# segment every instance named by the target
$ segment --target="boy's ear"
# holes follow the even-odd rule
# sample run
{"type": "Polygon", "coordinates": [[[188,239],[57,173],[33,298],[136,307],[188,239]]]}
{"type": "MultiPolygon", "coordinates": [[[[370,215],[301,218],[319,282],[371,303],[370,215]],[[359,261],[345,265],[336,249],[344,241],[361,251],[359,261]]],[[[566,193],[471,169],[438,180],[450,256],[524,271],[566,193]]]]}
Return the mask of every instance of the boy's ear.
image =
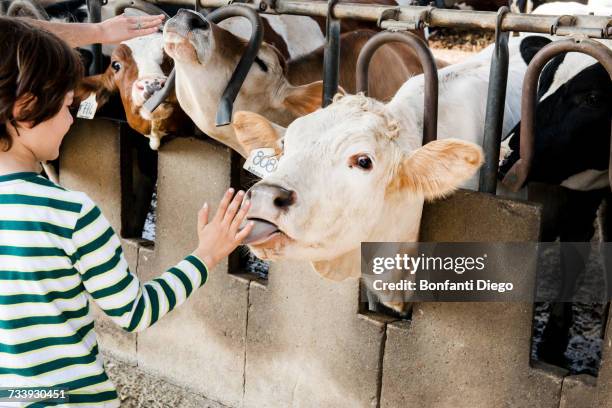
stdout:
{"type": "Polygon", "coordinates": [[[264,117],[256,113],[245,111],[239,111],[234,114],[232,125],[238,140],[248,155],[252,150],[260,148],[274,148],[276,156],[282,153],[282,147],[280,142],[286,129],[271,122],[264,117]]]}
{"type": "Polygon", "coordinates": [[[108,102],[112,94],[118,91],[118,89],[112,77],[108,72],[94,76],[84,77],[75,90],[73,106],[78,107],[81,101],[87,98],[92,93],[96,93],[96,101],[99,108],[108,102]]]}
{"type": "Polygon", "coordinates": [[[28,92],[23,95],[15,101],[12,112],[12,116],[15,118],[24,117],[22,116],[27,115],[31,112],[36,108],[36,104],[39,98],[28,92]]]}
{"type": "Polygon", "coordinates": [[[423,195],[425,199],[429,200],[444,196],[452,192],[476,173],[484,161],[484,156],[481,148],[475,144],[456,139],[445,139],[431,142],[415,151],[410,155],[403,158],[399,166],[398,172],[389,187],[396,190],[405,190],[417,194],[423,195]]]}

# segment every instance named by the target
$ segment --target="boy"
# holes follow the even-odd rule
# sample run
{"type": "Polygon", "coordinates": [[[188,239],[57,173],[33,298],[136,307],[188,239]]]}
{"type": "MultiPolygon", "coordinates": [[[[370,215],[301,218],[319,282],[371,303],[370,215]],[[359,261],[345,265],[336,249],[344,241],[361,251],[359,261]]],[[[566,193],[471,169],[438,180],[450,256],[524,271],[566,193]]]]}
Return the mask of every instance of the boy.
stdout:
{"type": "Polygon", "coordinates": [[[69,109],[74,89],[81,78],[83,69],[75,52],[55,35],[17,20],[0,17],[0,42],[3,46],[3,57],[0,61],[0,387],[56,387],[69,389],[69,402],[65,406],[119,406],[115,388],[106,375],[98,350],[93,322],[89,309],[89,298],[93,299],[112,320],[128,331],[142,331],[180,304],[206,282],[208,272],[242,242],[252,228],[252,223],[239,230],[249,208],[248,201],[240,207],[245,194],[241,191],[233,197],[231,188],[225,195],[214,218],[209,222],[206,203],[198,215],[199,244],[194,252],[158,278],[143,284],[129,271],[118,238],[96,205],[83,193],[68,191],[38,175],[40,161],[57,159],[61,142],[73,121],[69,109]]]}

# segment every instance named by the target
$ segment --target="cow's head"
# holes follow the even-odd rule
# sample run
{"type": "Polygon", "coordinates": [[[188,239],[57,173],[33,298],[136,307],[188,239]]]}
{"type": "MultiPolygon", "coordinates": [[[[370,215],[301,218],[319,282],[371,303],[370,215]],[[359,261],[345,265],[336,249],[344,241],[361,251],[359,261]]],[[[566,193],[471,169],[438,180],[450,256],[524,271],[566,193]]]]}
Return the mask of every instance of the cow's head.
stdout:
{"type": "MultiPolygon", "coordinates": [[[[182,10],[167,22],[164,28],[164,49],[174,60],[177,71],[177,96],[180,103],[187,113],[201,129],[211,136],[244,154],[230,127],[216,128],[215,117],[218,103],[239,61],[247,48],[247,43],[241,38],[205,19],[200,14],[187,10],[182,10]]],[[[320,107],[322,96],[322,81],[302,86],[292,86],[285,78],[286,65],[282,55],[271,45],[263,43],[243,85],[236,102],[235,110],[244,109],[257,112],[281,124],[288,124],[296,117],[312,112],[320,107]]]]}
{"type": "MultiPolygon", "coordinates": [[[[556,57],[547,64],[541,73],[538,90],[538,101],[535,114],[536,119],[534,131],[535,142],[533,160],[528,180],[560,185],[579,190],[588,190],[608,186],[607,172],[609,160],[611,123],[612,115],[612,81],[603,66],[587,55],[578,53],[566,53],[556,57]]],[[[506,155],[500,167],[500,176],[505,175],[520,157],[520,122],[506,138],[507,147],[506,155]]],[[[529,63],[536,53],[551,41],[545,37],[532,36],[524,39],[521,44],[521,53],[525,62],[529,63]]]]}
{"type": "Polygon", "coordinates": [[[269,259],[284,258],[309,260],[322,275],[338,280],[355,275],[354,267],[348,268],[344,257],[354,255],[363,241],[411,241],[417,240],[423,201],[447,195],[473,175],[481,165],[483,157],[480,147],[460,140],[450,139],[436,141],[420,147],[421,135],[402,127],[385,105],[373,99],[358,95],[339,98],[332,105],[296,120],[283,132],[260,115],[247,112],[237,112],[233,126],[246,151],[263,147],[273,147],[282,153],[276,172],[257,183],[249,192],[252,206],[248,217],[257,222],[249,245],[257,256],[269,259]]]}
{"type": "Polygon", "coordinates": [[[142,108],[144,104],[153,94],[164,86],[173,61],[163,52],[163,39],[161,33],[155,33],[123,42],[114,50],[111,56],[111,63],[103,74],[85,78],[77,94],[82,98],[93,92],[96,93],[98,107],[106,103],[113,93],[119,92],[126,114],[129,125],[138,132],[150,138],[150,147],[156,150],[159,146],[161,138],[170,132],[176,130],[178,124],[171,123],[173,112],[181,110],[173,94],[151,114],[142,108]]]}

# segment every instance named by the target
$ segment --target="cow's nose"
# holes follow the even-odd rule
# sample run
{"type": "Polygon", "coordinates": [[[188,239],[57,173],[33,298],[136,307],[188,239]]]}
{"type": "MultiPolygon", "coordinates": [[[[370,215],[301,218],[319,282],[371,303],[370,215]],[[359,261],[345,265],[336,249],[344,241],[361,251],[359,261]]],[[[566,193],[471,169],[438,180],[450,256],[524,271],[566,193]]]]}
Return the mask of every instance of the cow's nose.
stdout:
{"type": "Polygon", "coordinates": [[[247,199],[255,203],[261,204],[271,204],[278,209],[286,209],[295,204],[297,197],[296,192],[276,185],[264,184],[257,184],[247,192],[247,199]],[[261,202],[265,200],[265,203],[261,202]]]}
{"type": "Polygon", "coordinates": [[[141,79],[136,82],[136,87],[141,91],[145,91],[149,93],[153,93],[161,89],[165,83],[166,79],[164,78],[144,78],[146,79],[141,79]]]}
{"type": "Polygon", "coordinates": [[[185,10],[184,16],[185,20],[184,21],[188,28],[193,29],[201,29],[205,30],[209,28],[209,22],[199,14],[194,12],[190,10],[185,10]]]}

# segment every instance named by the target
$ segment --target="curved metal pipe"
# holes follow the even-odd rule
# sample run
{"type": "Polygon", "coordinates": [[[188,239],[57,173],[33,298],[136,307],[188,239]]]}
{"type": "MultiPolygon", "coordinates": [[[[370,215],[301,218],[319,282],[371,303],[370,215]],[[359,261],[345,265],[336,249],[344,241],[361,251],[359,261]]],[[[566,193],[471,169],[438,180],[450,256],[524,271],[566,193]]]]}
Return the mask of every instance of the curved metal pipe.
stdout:
{"type": "Polygon", "coordinates": [[[490,68],[487,101],[483,139],[483,149],[485,153],[485,162],[480,171],[479,187],[478,191],[495,194],[497,185],[497,176],[499,164],[499,154],[503,129],[503,122],[509,63],[509,50],[508,45],[509,33],[501,30],[503,19],[510,11],[507,6],[503,6],[498,11],[495,35],[495,47],[492,55],[490,68]]]}
{"type": "Polygon", "coordinates": [[[414,50],[420,62],[424,72],[424,80],[425,88],[424,97],[423,132],[423,145],[437,139],[438,93],[438,80],[437,69],[433,55],[425,42],[420,38],[412,33],[406,32],[382,32],[373,36],[362,49],[358,58],[356,71],[357,92],[364,92],[367,96],[368,86],[368,71],[371,58],[379,47],[390,42],[401,42],[406,44],[414,50]]]}
{"type": "Polygon", "coordinates": [[[248,42],[246,50],[235,69],[221,97],[216,117],[216,126],[223,126],[231,123],[234,102],[260,49],[263,39],[263,27],[261,18],[257,12],[248,7],[237,5],[220,8],[209,13],[205,18],[215,24],[230,17],[241,16],[247,18],[252,25],[251,37],[248,42]]]}
{"type": "Polygon", "coordinates": [[[165,100],[174,89],[175,85],[175,79],[176,73],[174,67],[168,77],[162,89],[154,93],[143,105],[143,109],[150,114],[165,100]]]}
{"type": "MultiPolygon", "coordinates": [[[[612,51],[602,44],[590,39],[581,39],[571,38],[550,43],[545,46],[534,56],[526,70],[522,91],[520,137],[520,158],[507,173],[501,182],[513,191],[517,191],[522,188],[528,177],[533,158],[535,118],[535,110],[537,102],[537,92],[539,76],[546,63],[559,54],[567,52],[577,52],[589,55],[598,61],[606,69],[612,80],[612,51]]],[[[609,166],[612,168],[612,159],[609,166]]],[[[612,177],[610,182],[612,186],[612,177]]]]}
{"type": "Polygon", "coordinates": [[[163,10],[153,4],[140,0],[120,0],[112,4],[114,5],[113,10],[115,15],[119,15],[123,13],[127,8],[133,8],[144,12],[148,14],[155,15],[163,14],[167,20],[171,17],[163,10]]]}
{"type": "Polygon", "coordinates": [[[332,103],[334,95],[338,92],[339,84],[340,48],[341,21],[335,18],[333,12],[333,8],[339,0],[328,0],[328,11],[326,21],[326,28],[324,52],[324,58],[322,107],[325,107],[332,103]]]}
{"type": "MultiPolygon", "coordinates": [[[[251,8],[238,5],[234,5],[221,8],[214,11],[205,16],[201,15],[201,18],[206,19],[213,23],[218,23],[228,18],[241,16],[247,18],[251,24],[252,28],[251,37],[249,40],[246,50],[235,69],[221,97],[216,117],[216,126],[223,126],[231,123],[234,102],[242,85],[244,82],[249,71],[257,56],[263,40],[263,26],[259,14],[251,8]]],[[[148,112],[152,113],[167,96],[174,87],[175,80],[175,69],[173,69],[164,87],[153,95],[143,106],[148,112]]]]}
{"type": "MultiPolygon", "coordinates": [[[[89,73],[92,75],[96,75],[102,73],[102,46],[99,42],[90,46],[93,54],[93,60],[91,68],[89,73]]],[[[101,22],[101,14],[102,0],[87,0],[86,2],[88,10],[90,23],[97,23],[101,22]]]]}

